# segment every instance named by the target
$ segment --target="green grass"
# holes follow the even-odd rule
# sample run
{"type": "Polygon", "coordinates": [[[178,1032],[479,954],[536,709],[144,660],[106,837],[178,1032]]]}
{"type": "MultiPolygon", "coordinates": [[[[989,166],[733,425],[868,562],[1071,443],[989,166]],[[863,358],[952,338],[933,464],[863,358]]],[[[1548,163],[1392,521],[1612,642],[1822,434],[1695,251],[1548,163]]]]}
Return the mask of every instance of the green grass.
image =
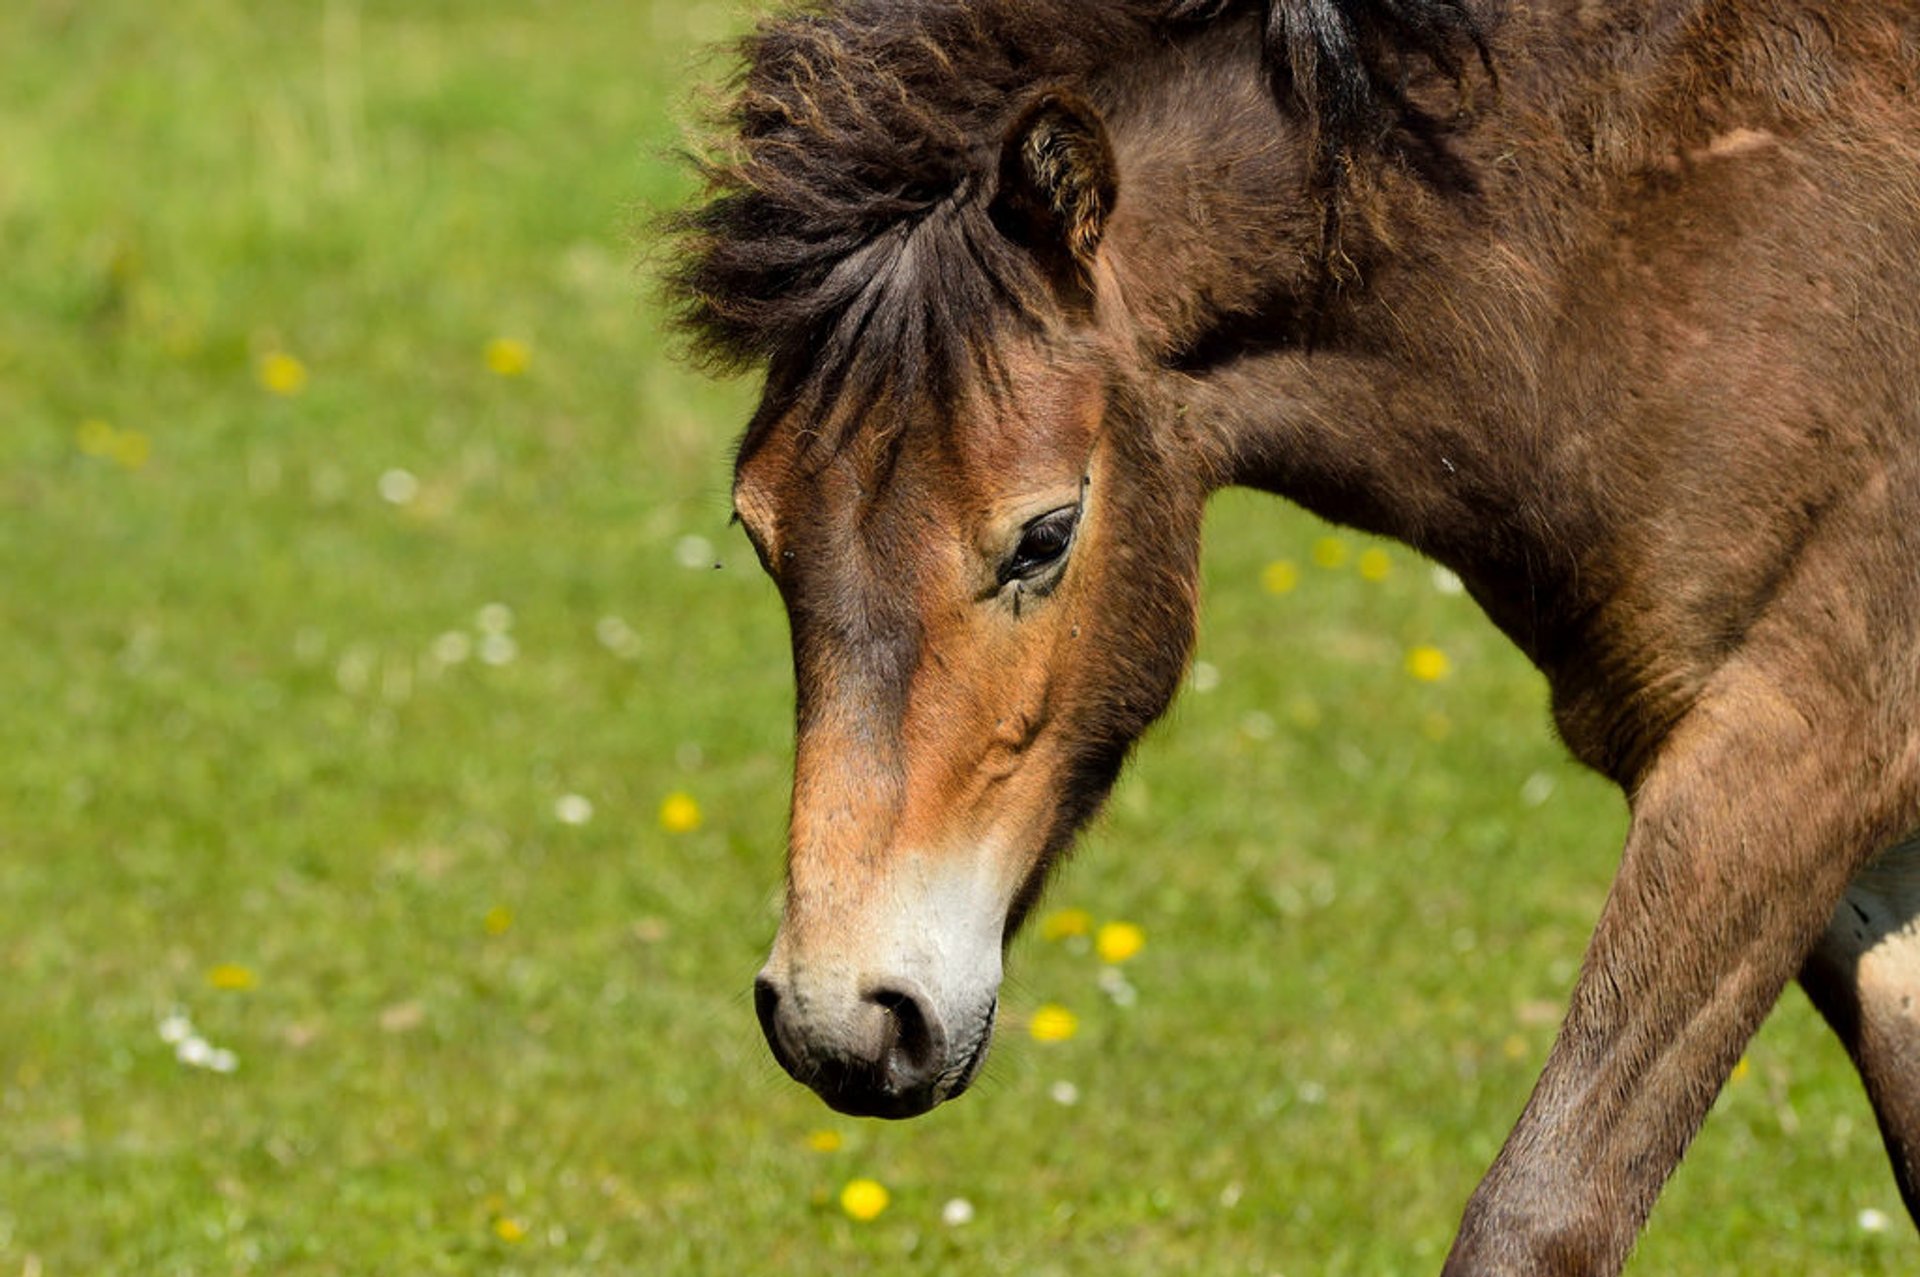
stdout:
{"type": "MultiPolygon", "coordinates": [[[[1406,1274],[1435,1272],[1461,1205],[1529,1090],[1618,851],[1622,806],[1552,743],[1539,678],[1402,550],[1384,583],[1310,562],[1322,527],[1266,498],[1222,498],[1210,524],[1202,656],[1220,675],[1158,728],[1051,899],[1145,927],[1131,1008],[1102,994],[1091,954],[1029,935],[1015,947],[1001,1042],[975,1094],[917,1123],[842,1120],[781,1076],[760,1042],[745,990],[775,924],[792,696],[779,604],[725,518],[728,447],[752,388],[707,385],[672,363],[626,238],[636,214],[685,197],[674,119],[702,75],[692,51],[739,21],[731,10],[667,3],[16,3],[0,11],[0,1273],[639,1273],[1406,1274]],[[157,1028],[175,1008],[239,1061],[230,1076],[181,1065],[157,1028]],[[451,658],[491,603],[511,608],[512,661],[451,658]],[[1075,1039],[1040,1045],[1018,1030],[1043,1001],[1078,1012],[1075,1039]],[[889,1187],[890,1209],[858,1225],[834,1201],[856,1175],[889,1187]],[[300,394],[273,395],[258,374],[271,353],[294,355],[309,373],[300,394]],[[484,347],[503,335],[529,347],[524,377],[490,373],[484,347]],[[1419,684],[1403,670],[1409,646],[1444,649],[1452,677],[1419,684]],[[670,834],[657,815],[671,792],[698,799],[703,826],[670,834]],[[1302,564],[1298,589],[1268,594],[1260,573],[1276,557],[1302,564]],[[681,567],[686,536],[710,539],[722,569],[681,567]],[[415,477],[411,502],[382,499],[389,471],[415,477]],[[586,824],[556,818],[565,794],[592,800],[586,824]],[[214,987],[222,963],[246,967],[251,988],[214,987]],[[940,1222],[950,1198],[975,1206],[965,1227],[940,1222]]],[[[1920,1260],[1849,1067],[1796,993],[1768,1027],[1660,1206],[1634,1269],[1644,1273],[1897,1273],[1920,1260]],[[1895,1217],[1884,1234],[1858,1226],[1865,1207],[1895,1217]]]]}

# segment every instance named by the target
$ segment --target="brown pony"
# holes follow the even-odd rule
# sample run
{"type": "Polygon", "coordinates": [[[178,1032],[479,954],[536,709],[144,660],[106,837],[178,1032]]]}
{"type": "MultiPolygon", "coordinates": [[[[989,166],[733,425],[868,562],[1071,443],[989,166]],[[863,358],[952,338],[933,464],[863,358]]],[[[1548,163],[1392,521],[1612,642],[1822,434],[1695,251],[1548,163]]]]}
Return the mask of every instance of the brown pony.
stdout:
{"type": "Polygon", "coordinates": [[[1908,0],[1546,0],[1530,5],[1424,0],[833,0],[766,22],[748,41],[703,205],[681,217],[680,313],[708,356],[765,370],[765,394],[739,448],[733,503],[790,615],[799,707],[786,914],[755,994],[768,1041],[786,1069],[843,1112],[909,1117],[963,1091],[987,1050],[1005,946],[1062,849],[1108,791],[1131,744],[1173,697],[1193,636],[1201,506],[1222,485],[1252,485],[1412,546],[1456,571],[1494,621],[1547,675],[1566,745],[1629,795],[1631,832],[1558,1037],[1526,1110],[1466,1210],[1447,1274],[1613,1274],[1755,1027],[1796,975],[1858,1063],[1910,1209],[1920,1209],[1920,627],[1920,14],[1908,0]]]}

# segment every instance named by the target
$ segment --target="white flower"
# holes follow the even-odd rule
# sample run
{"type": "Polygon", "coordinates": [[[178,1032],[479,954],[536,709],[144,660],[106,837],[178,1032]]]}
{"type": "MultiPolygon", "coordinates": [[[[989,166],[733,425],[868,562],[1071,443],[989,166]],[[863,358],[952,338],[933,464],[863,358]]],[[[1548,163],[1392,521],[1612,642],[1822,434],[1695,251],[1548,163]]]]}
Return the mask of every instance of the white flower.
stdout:
{"type": "Polygon", "coordinates": [[[171,1045],[178,1045],[193,1035],[193,1027],[190,1020],[182,1011],[175,1010],[162,1019],[158,1027],[158,1033],[162,1040],[171,1045]]]}
{"type": "Polygon", "coordinates": [[[479,656],[482,662],[491,666],[504,666],[514,661],[518,654],[518,646],[511,636],[504,633],[487,633],[481,640],[479,647],[479,656]]]}
{"type": "Polygon", "coordinates": [[[1883,1212],[1874,1208],[1864,1208],[1858,1213],[1857,1222],[1859,1228],[1866,1232],[1877,1233],[1885,1231],[1889,1225],[1888,1216],[1883,1212]]]}
{"type": "Polygon", "coordinates": [[[1049,1091],[1050,1098],[1056,1103],[1065,1106],[1072,1106],[1078,1104],[1080,1093],[1076,1085],[1070,1081],[1060,1080],[1052,1084],[1049,1091]]]}
{"type": "Polygon", "coordinates": [[[214,1048],[203,1038],[196,1034],[186,1037],[176,1045],[176,1057],[180,1062],[193,1067],[207,1067],[214,1054],[214,1048]]]}
{"type": "Polygon", "coordinates": [[[564,824],[577,826],[586,824],[593,816],[593,806],[590,800],[580,794],[570,793],[561,796],[555,801],[554,812],[556,819],[564,824]]]}
{"type": "Polygon", "coordinates": [[[394,468],[383,473],[378,480],[378,490],[382,498],[391,504],[401,506],[409,504],[418,496],[419,483],[416,477],[407,470],[394,468]]]}
{"type": "Polygon", "coordinates": [[[459,631],[449,631],[438,636],[433,642],[430,650],[434,660],[443,665],[454,665],[462,663],[468,659],[472,651],[472,641],[466,633],[459,631]]]}
{"type": "Polygon", "coordinates": [[[943,1223],[950,1227],[958,1227],[970,1223],[974,1217],[974,1208],[968,1199],[957,1197],[946,1202],[942,1207],[941,1216],[943,1223]]]}
{"type": "Polygon", "coordinates": [[[512,609],[504,603],[492,602],[480,608],[476,617],[476,627],[484,634],[503,634],[512,627],[514,620],[512,609]]]}
{"type": "Polygon", "coordinates": [[[676,561],[684,568],[691,569],[710,567],[714,565],[714,549],[712,543],[705,537],[695,534],[689,534],[680,538],[676,544],[674,552],[676,561]]]}

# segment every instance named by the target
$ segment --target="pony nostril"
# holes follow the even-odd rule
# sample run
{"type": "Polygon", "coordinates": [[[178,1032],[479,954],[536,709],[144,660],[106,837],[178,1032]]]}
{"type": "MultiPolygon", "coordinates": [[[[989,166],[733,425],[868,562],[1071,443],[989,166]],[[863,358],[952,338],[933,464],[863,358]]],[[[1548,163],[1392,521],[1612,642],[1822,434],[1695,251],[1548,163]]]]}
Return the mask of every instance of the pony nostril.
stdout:
{"type": "Polygon", "coordinates": [[[778,1012],[781,999],[778,989],[766,975],[759,975],[754,982],[754,1003],[757,1016],[764,1035],[777,1061],[791,1074],[797,1076],[797,1059],[784,1041],[778,1026],[778,1012]]]}
{"type": "Polygon", "coordinates": [[[942,1067],[945,1042],[942,1028],[927,1006],[923,997],[911,991],[891,986],[879,986],[867,991],[865,998],[885,1011],[887,1021],[881,1046],[880,1064],[886,1073],[910,1086],[923,1082],[942,1067]]]}

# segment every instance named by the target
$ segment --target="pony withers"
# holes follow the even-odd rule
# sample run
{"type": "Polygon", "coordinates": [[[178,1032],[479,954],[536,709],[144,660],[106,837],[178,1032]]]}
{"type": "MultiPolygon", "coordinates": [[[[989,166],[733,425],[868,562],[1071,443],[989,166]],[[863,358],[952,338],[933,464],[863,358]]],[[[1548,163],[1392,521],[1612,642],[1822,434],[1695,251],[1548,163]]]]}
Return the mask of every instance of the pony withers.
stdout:
{"type": "Polygon", "coordinates": [[[1798,978],[1857,1061],[1910,1209],[1920,1196],[1920,454],[1920,16],[1901,3],[1545,4],[1184,0],[839,0],[768,20],[748,39],[703,203],[679,220],[681,318],[716,365],[764,369],[765,391],[738,450],[733,506],[788,609],[798,690],[786,913],[754,992],[767,1038],[783,1066],[841,1111],[905,1118],[961,1093],[988,1049],[1005,945],[1137,738],[1173,697],[1193,638],[1201,507],[1227,484],[1269,489],[1339,522],[1398,538],[1456,571],[1491,618],[1546,674],[1565,744],[1628,794],[1629,839],[1553,1050],[1524,1113],[1465,1211],[1448,1274],[1614,1273],[1744,1045],[1790,980],[1798,978]]]}

